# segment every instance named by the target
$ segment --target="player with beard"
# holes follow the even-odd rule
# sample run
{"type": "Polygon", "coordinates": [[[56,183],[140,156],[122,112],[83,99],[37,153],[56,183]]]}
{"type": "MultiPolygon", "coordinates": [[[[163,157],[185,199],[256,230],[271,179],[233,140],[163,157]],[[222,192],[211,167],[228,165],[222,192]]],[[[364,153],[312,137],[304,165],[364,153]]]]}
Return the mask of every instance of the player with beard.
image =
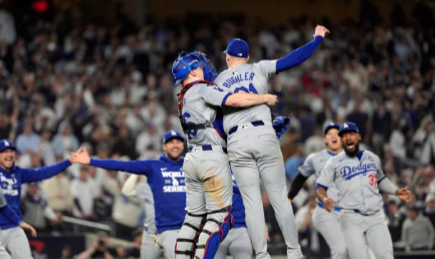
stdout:
{"type": "Polygon", "coordinates": [[[339,135],[345,152],[341,153],[330,159],[322,169],[316,185],[316,196],[328,212],[335,211],[336,203],[340,209],[340,226],[350,258],[355,259],[364,259],[369,258],[369,247],[377,258],[393,259],[393,248],[390,234],[382,213],[383,201],[379,190],[391,195],[395,195],[402,200],[409,202],[411,198],[411,194],[407,187],[399,189],[392,184],[384,175],[379,157],[370,151],[360,150],[359,145],[361,138],[357,125],[349,121],[340,126],[339,135]],[[338,202],[329,196],[328,189],[334,185],[338,192],[338,202]]]}
{"type": "MultiPolygon", "coordinates": [[[[158,160],[122,161],[108,159],[102,160],[91,158],[85,148],[81,148],[78,152],[72,154],[69,160],[73,163],[87,164],[108,170],[129,172],[133,174],[145,175],[152,192],[154,199],[155,219],[157,230],[158,244],[163,248],[165,258],[172,259],[176,256],[174,252],[177,237],[183,223],[186,213],[185,209],[186,199],[186,192],[184,172],[182,171],[184,159],[181,155],[184,149],[184,137],[177,131],[172,130],[164,133],[163,146],[164,153],[158,160]]],[[[154,258],[159,255],[152,246],[149,235],[155,234],[149,229],[150,233],[144,233],[144,237],[141,252],[141,258],[154,258]]]]}

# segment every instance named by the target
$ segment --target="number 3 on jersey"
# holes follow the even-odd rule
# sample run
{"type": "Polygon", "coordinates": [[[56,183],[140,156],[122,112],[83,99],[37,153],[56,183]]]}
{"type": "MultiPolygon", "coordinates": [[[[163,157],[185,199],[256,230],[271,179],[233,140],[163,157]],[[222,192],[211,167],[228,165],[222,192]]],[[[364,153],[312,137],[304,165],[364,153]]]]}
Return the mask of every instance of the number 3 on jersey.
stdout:
{"type": "Polygon", "coordinates": [[[368,176],[370,180],[369,182],[370,186],[377,186],[377,176],[375,175],[370,174],[369,176],[368,174],[368,176]]]}
{"type": "Polygon", "coordinates": [[[258,93],[253,84],[251,82],[249,85],[249,90],[245,87],[239,87],[234,90],[234,93],[236,93],[240,91],[248,93],[258,94],[258,93]]]}

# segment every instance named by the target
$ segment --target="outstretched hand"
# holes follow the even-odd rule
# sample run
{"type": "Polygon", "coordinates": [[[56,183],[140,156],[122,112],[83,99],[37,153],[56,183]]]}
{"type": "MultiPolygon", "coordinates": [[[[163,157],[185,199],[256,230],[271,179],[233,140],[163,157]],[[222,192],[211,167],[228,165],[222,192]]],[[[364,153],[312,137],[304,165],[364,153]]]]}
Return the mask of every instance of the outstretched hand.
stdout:
{"type": "Polygon", "coordinates": [[[403,188],[401,188],[396,190],[396,193],[395,193],[398,198],[408,203],[411,201],[411,192],[409,191],[407,186],[403,188]]]}
{"type": "Polygon", "coordinates": [[[82,147],[76,152],[72,152],[70,157],[69,159],[72,164],[90,164],[90,156],[86,148],[82,147]]]}
{"type": "Polygon", "coordinates": [[[325,198],[324,203],[323,202],[325,210],[329,211],[327,212],[332,212],[334,209],[335,204],[337,204],[337,201],[334,200],[329,198],[325,198]]]}
{"type": "Polygon", "coordinates": [[[313,37],[320,36],[325,37],[326,33],[330,33],[330,31],[325,27],[321,25],[317,25],[315,29],[315,33],[314,33],[313,37]]]}

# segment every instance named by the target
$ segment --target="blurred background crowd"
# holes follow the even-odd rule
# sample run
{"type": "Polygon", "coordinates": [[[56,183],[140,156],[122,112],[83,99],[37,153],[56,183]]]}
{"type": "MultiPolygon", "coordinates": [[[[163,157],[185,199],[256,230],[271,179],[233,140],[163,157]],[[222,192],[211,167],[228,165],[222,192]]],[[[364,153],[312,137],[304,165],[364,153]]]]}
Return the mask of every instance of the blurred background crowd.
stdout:
{"type": "MultiPolygon", "coordinates": [[[[435,37],[431,5],[416,4],[411,17],[407,16],[401,6],[396,3],[388,17],[381,16],[376,6],[363,0],[360,17],[336,22],[324,17],[313,20],[302,15],[289,19],[277,26],[269,25],[261,19],[219,19],[203,16],[161,21],[151,19],[140,26],[119,11],[115,24],[77,21],[72,12],[64,11],[50,16],[18,15],[2,1],[0,5],[0,139],[12,139],[16,144],[19,155],[18,164],[23,167],[39,167],[67,159],[70,153],[85,145],[94,157],[131,160],[157,158],[162,152],[162,133],[171,129],[182,131],[178,119],[176,98],[179,88],[174,88],[170,68],[181,50],[205,52],[219,72],[226,68],[223,52],[230,38],[239,37],[250,43],[250,62],[279,58],[310,41],[317,23],[326,26],[331,32],[312,57],[300,66],[277,75],[270,80],[270,92],[279,95],[279,103],[274,113],[291,117],[291,127],[281,140],[288,182],[292,181],[307,155],[325,148],[321,129],[326,123],[352,121],[358,125],[362,139],[362,148],[372,150],[382,158],[383,170],[392,182],[401,187],[406,186],[416,195],[411,204],[406,205],[384,194],[384,211],[397,250],[431,249],[434,242],[435,208],[435,37]]],[[[61,220],[64,215],[111,225],[116,229],[116,238],[134,241],[133,231],[141,226],[141,201],[123,196],[120,191],[128,174],[89,167],[72,166],[65,173],[46,181],[28,185],[22,193],[24,220],[37,228],[40,233],[63,234],[75,231],[61,220]],[[77,211],[77,203],[81,205],[82,211],[77,211]]],[[[316,203],[312,195],[314,182],[309,180],[303,190],[293,202],[301,243],[309,255],[328,255],[328,247],[312,226],[310,214],[316,203]]],[[[263,201],[271,238],[271,249],[284,254],[281,234],[266,194],[263,201]]],[[[128,257],[120,248],[112,250],[113,256],[128,257]]]]}

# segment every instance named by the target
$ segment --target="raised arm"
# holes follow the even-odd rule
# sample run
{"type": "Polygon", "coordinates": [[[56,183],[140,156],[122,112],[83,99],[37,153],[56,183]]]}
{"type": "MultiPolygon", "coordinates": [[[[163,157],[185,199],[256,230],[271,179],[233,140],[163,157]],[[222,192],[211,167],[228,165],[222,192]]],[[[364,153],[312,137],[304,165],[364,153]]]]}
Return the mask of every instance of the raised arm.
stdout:
{"type": "Polygon", "coordinates": [[[86,148],[81,148],[76,152],[71,154],[70,159],[71,163],[85,164],[90,165],[108,170],[129,172],[135,174],[141,174],[148,175],[151,171],[151,166],[149,162],[145,161],[122,161],[110,159],[105,159],[103,160],[90,158],[86,148]]]}
{"type": "Polygon", "coordinates": [[[377,174],[376,176],[378,180],[377,181],[379,190],[380,190],[388,194],[397,196],[397,197],[406,202],[410,202],[411,198],[411,193],[407,188],[409,187],[400,188],[400,189],[393,185],[393,184],[384,174],[381,165],[379,157],[377,160],[377,174]]]}
{"type": "Polygon", "coordinates": [[[49,166],[38,168],[21,168],[22,172],[22,183],[25,183],[39,181],[47,179],[52,177],[62,172],[72,164],[69,160],[66,160],[59,163],[49,166]]]}
{"type": "Polygon", "coordinates": [[[122,189],[122,194],[129,197],[136,197],[136,189],[135,187],[139,178],[139,176],[137,175],[130,175],[127,180],[126,180],[122,189]]]}
{"type": "Polygon", "coordinates": [[[315,29],[314,39],[305,45],[293,51],[288,55],[277,60],[276,67],[276,73],[287,70],[296,66],[302,63],[312,55],[322,41],[326,33],[329,33],[329,30],[324,27],[325,26],[318,25],[315,29]]]}

